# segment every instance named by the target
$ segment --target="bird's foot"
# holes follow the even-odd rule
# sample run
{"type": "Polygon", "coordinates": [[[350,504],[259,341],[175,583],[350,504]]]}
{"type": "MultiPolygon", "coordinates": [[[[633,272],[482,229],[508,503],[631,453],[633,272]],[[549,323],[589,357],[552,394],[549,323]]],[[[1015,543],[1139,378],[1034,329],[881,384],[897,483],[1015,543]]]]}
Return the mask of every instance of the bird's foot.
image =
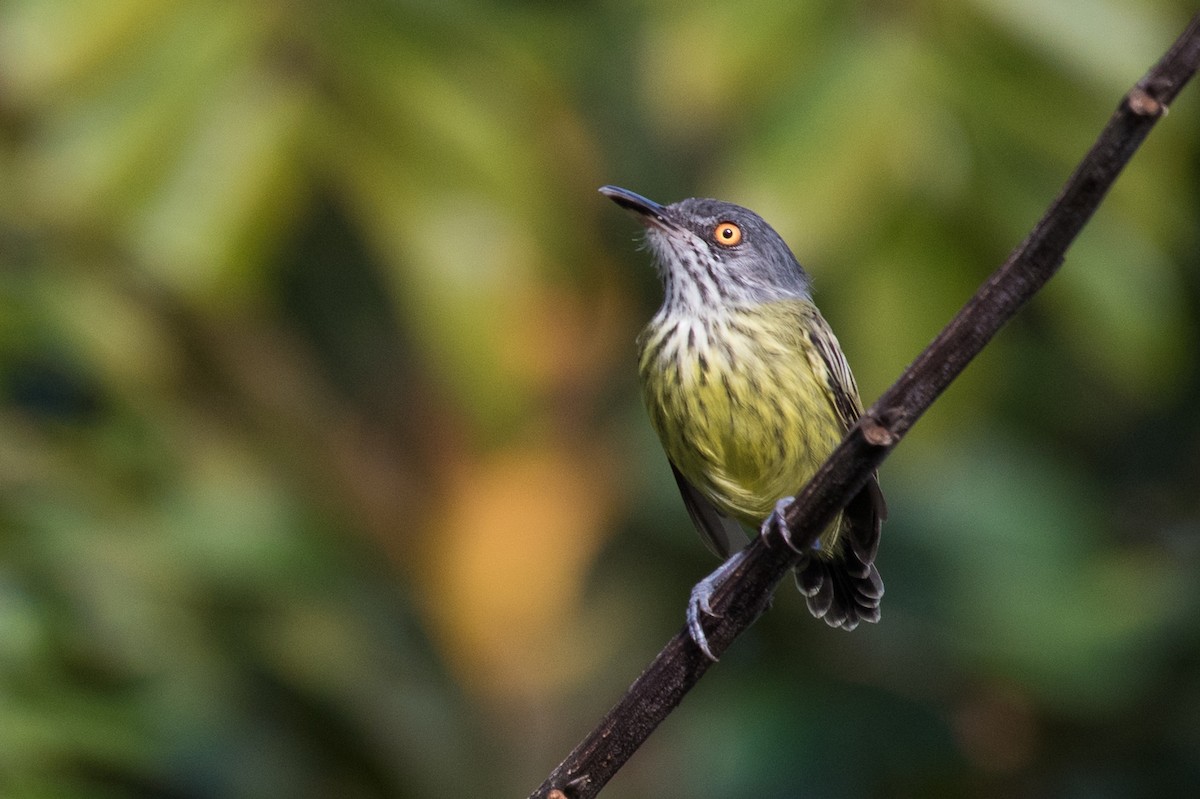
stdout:
{"type": "Polygon", "coordinates": [[[687,610],[687,627],[691,638],[706,657],[715,663],[718,659],[710,648],[702,624],[702,616],[719,617],[719,613],[715,612],[712,607],[712,598],[720,587],[736,570],[746,556],[746,550],[741,550],[730,557],[709,575],[702,580],[692,589],[687,610]]]}
{"type": "MultiPolygon", "coordinates": [[[[779,538],[788,548],[801,555],[806,555],[810,553],[796,546],[792,539],[791,533],[785,519],[785,513],[793,502],[794,498],[788,497],[777,501],[773,511],[764,521],[761,527],[760,534],[766,546],[770,547],[774,536],[779,538]]],[[[818,539],[812,545],[812,550],[820,550],[821,546],[818,539]]]]}

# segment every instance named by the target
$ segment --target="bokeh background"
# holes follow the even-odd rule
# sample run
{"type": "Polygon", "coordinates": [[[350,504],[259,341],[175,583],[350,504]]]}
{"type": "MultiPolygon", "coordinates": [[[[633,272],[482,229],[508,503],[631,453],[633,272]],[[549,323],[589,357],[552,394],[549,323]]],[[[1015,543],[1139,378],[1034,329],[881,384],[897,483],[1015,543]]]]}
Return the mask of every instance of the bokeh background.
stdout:
{"type": "MultiPolygon", "coordinates": [[[[689,585],[716,565],[691,529],[637,395],[633,337],[658,304],[658,284],[631,221],[594,189],[615,182],[664,201],[707,194],[753,206],[777,226],[805,264],[870,403],[898,374],[1035,222],[1122,96],[1184,27],[1193,5],[1182,0],[834,0],[502,2],[131,0],[9,0],[0,6],[0,795],[15,797],[441,797],[526,795],[600,716],[680,624],[689,585]]],[[[1200,87],[1191,86],[1152,135],[1053,281],[915,428],[881,473],[892,506],[879,561],[888,586],[882,623],[845,635],[812,620],[788,589],[604,792],[611,797],[1153,797],[1200,788],[1200,87]]]]}

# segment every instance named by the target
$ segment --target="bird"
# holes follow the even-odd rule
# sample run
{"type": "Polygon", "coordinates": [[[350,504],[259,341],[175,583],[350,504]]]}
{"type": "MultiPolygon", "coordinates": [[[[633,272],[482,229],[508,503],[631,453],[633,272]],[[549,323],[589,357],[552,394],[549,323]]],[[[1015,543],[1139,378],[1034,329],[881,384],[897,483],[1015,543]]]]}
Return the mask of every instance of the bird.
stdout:
{"type": "MultiPolygon", "coordinates": [[[[810,277],[780,235],[760,216],[747,208],[714,199],[690,198],[664,206],[622,187],[607,185],[598,190],[640,221],[663,287],[663,303],[637,338],[639,375],[647,413],[666,454],[690,519],[711,549],[724,560],[722,566],[692,588],[687,611],[688,634],[704,654],[715,662],[701,619],[715,614],[711,602],[717,587],[732,574],[745,556],[745,525],[765,536],[772,527],[791,545],[782,514],[796,493],[807,483],[863,413],[858,388],[838,340],[813,301],[810,277]]],[[[876,473],[866,483],[796,564],[795,579],[811,614],[835,628],[854,630],[860,622],[878,622],[884,588],[875,561],[887,508],[876,473]]]]}

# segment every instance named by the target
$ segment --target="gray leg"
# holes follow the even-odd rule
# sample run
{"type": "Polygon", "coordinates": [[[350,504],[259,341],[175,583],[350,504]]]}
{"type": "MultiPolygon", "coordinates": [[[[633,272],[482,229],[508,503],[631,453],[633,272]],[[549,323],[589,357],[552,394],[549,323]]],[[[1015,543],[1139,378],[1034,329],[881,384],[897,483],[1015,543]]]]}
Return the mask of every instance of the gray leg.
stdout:
{"type": "Polygon", "coordinates": [[[738,567],[747,555],[744,549],[731,556],[714,571],[694,586],[691,593],[687,610],[687,625],[690,637],[707,657],[714,662],[718,660],[709,647],[701,622],[701,615],[718,616],[712,609],[711,602],[712,597],[719,587],[738,567]]]}
{"type": "MultiPolygon", "coordinates": [[[[784,520],[784,513],[793,502],[791,497],[778,500],[773,511],[763,523],[760,534],[769,547],[771,540],[770,533],[774,533],[785,543],[788,548],[802,555],[809,554],[798,549],[792,541],[790,532],[784,520]]],[[[821,545],[819,539],[812,544],[812,550],[821,550],[821,545]]]]}

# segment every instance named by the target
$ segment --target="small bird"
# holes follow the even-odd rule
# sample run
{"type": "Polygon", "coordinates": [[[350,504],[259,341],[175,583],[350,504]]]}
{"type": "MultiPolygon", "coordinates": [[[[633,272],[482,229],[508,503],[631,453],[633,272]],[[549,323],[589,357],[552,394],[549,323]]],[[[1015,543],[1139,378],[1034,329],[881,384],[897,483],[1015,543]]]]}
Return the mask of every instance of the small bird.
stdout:
{"type": "MultiPolygon", "coordinates": [[[[744,524],[766,533],[772,526],[790,543],[781,513],[815,473],[863,412],[857,386],[836,337],[813,302],[809,277],[784,241],[761,217],[744,207],[711,199],[692,198],[664,206],[623,188],[605,185],[599,191],[636,216],[643,226],[664,287],[664,302],[638,338],[640,378],[651,423],[660,438],[693,524],[725,564],[693,589],[687,611],[689,634],[706,656],[715,661],[701,625],[701,614],[712,615],[711,597],[744,556],[744,524]]],[[[860,623],[879,620],[883,583],[874,564],[887,505],[874,475],[822,535],[796,567],[796,580],[811,613],[833,627],[852,630],[860,623]]]]}

